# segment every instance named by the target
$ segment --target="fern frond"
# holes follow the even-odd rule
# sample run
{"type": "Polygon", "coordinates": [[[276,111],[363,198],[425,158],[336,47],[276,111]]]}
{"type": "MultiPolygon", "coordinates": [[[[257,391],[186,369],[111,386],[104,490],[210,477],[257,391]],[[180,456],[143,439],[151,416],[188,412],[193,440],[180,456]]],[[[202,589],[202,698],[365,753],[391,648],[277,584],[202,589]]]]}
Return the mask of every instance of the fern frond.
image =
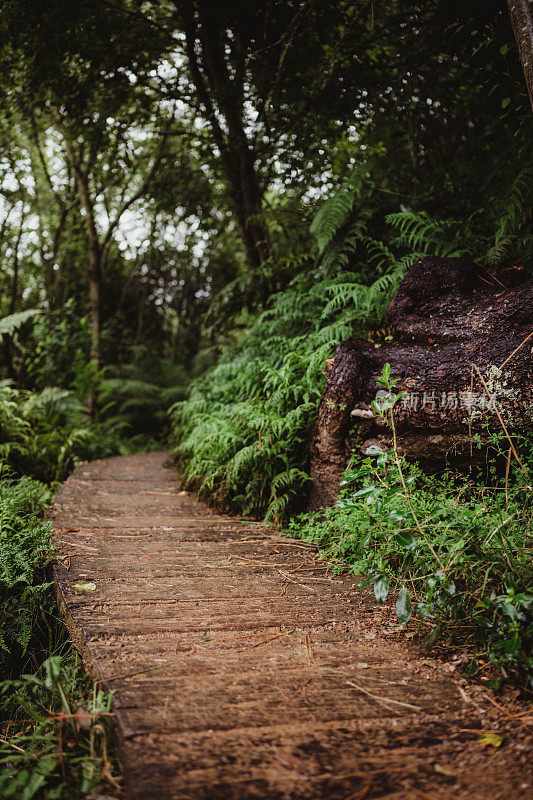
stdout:
{"type": "MultiPolygon", "coordinates": [[[[320,256],[322,255],[337,233],[348,220],[353,209],[357,198],[361,192],[364,184],[369,179],[368,166],[364,163],[359,165],[353,170],[345,184],[331,197],[322,204],[311,223],[310,230],[316,239],[320,256]]],[[[355,234],[355,228],[351,235],[355,234]]]]}
{"type": "Polygon", "coordinates": [[[13,333],[30,319],[41,313],[40,309],[28,309],[28,310],[17,312],[0,319],[0,335],[6,335],[11,336],[13,333]]]}
{"type": "Polygon", "coordinates": [[[521,222],[525,211],[525,196],[530,189],[533,170],[533,166],[528,166],[518,174],[512,185],[509,195],[498,222],[498,227],[496,232],[494,246],[492,250],[500,245],[521,222]]]}

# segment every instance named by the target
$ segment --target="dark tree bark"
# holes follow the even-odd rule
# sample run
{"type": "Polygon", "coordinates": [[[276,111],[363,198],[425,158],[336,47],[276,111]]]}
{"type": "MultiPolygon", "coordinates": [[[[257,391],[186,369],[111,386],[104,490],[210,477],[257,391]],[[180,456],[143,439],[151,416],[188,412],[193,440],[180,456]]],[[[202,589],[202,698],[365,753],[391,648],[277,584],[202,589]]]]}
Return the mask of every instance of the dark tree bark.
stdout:
{"type": "Polygon", "coordinates": [[[331,504],[337,496],[339,483],[355,440],[364,453],[369,443],[378,443],[386,450],[392,445],[390,431],[383,420],[373,416],[370,407],[378,388],[376,382],[386,362],[391,363],[391,377],[399,378],[398,389],[409,394],[395,406],[394,415],[401,452],[433,468],[445,463],[470,464],[484,457],[483,451],[472,446],[472,435],[486,436],[484,422],[501,429],[501,419],[510,433],[527,429],[533,422],[533,281],[522,268],[514,267],[491,273],[464,259],[424,258],[412,267],[388,310],[389,325],[395,341],[376,350],[372,342],[352,338],[339,345],[332,361],[310,441],[311,476],[313,483],[309,504],[312,509],[331,504]],[[495,399],[500,419],[491,399],[495,399]]]}
{"type": "Polygon", "coordinates": [[[532,109],[533,109],[533,13],[531,5],[531,0],[507,0],[508,7],[512,26],[518,49],[518,53],[524,74],[526,84],[532,109]]]}
{"type": "Polygon", "coordinates": [[[248,266],[252,269],[259,267],[270,255],[269,233],[262,221],[262,203],[263,189],[255,167],[256,155],[253,147],[247,136],[244,123],[244,102],[245,63],[236,36],[232,41],[232,63],[230,67],[225,49],[227,30],[217,27],[212,6],[205,0],[190,1],[176,4],[182,16],[186,40],[186,49],[190,72],[200,102],[216,143],[228,184],[232,209],[243,245],[248,266]]]}

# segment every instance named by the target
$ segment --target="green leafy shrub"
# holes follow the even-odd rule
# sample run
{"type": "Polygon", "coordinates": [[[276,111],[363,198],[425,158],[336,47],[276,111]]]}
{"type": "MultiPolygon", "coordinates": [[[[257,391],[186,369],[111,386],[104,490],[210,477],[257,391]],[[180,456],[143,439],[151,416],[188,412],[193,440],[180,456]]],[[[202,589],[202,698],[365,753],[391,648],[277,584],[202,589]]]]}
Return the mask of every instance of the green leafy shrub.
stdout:
{"type": "Polygon", "coordinates": [[[79,460],[84,458],[89,442],[96,435],[89,430],[83,415],[83,406],[71,392],[55,387],[48,387],[38,393],[14,388],[9,381],[1,381],[0,386],[0,468],[6,467],[20,475],[29,475],[45,482],[63,480],[79,460]]]}
{"type": "Polygon", "coordinates": [[[413,524],[400,481],[391,471],[390,464],[377,465],[374,459],[366,458],[356,471],[348,474],[348,481],[355,483],[356,491],[345,492],[338,506],[295,518],[289,525],[290,534],[316,544],[325,558],[366,578],[360,586],[373,583],[377,600],[409,596],[409,603],[401,602],[400,622],[407,622],[411,609],[425,628],[430,641],[462,642],[478,660],[486,658],[507,677],[533,679],[533,573],[531,565],[531,528],[533,511],[524,500],[524,492],[517,486],[510,494],[507,509],[504,492],[483,490],[469,482],[459,483],[457,477],[427,477],[414,465],[403,465],[410,484],[413,506],[429,541],[438,556],[438,561],[413,524]]]}
{"type": "Polygon", "coordinates": [[[53,386],[71,390],[80,380],[80,375],[89,360],[90,336],[87,317],[81,314],[74,298],[69,298],[61,309],[40,314],[35,321],[25,360],[25,368],[29,384],[38,392],[49,386],[53,386]]]}
{"type": "Polygon", "coordinates": [[[133,352],[133,358],[131,362],[118,367],[106,369],[99,385],[98,395],[100,411],[99,431],[104,432],[116,429],[122,436],[122,448],[119,452],[141,448],[148,449],[153,446],[159,447],[167,440],[169,433],[169,423],[168,410],[173,403],[184,398],[187,392],[188,376],[184,366],[165,358],[155,356],[143,347],[136,347],[133,352]]]}
{"type": "Polygon", "coordinates": [[[175,404],[171,413],[174,424],[181,434],[176,453],[183,459],[186,477],[204,494],[208,491],[218,502],[234,510],[259,516],[266,513],[268,519],[282,519],[292,498],[301,495],[308,481],[308,474],[301,468],[307,430],[319,399],[318,376],[325,356],[323,351],[316,353],[310,364],[307,352],[291,352],[277,365],[257,357],[251,359],[246,352],[228,362],[222,360],[203,382],[196,384],[188,401],[175,404]]]}
{"type": "Polygon", "coordinates": [[[225,348],[217,365],[193,382],[188,399],[175,404],[170,411],[176,443],[176,453],[186,478],[204,496],[209,496],[226,508],[280,522],[302,502],[308,486],[306,442],[322,391],[324,363],[339,342],[353,333],[361,334],[382,323],[387,306],[414,257],[399,254],[366,234],[364,197],[369,185],[365,170],[358,170],[337,195],[325,204],[311,226],[317,237],[319,253],[313,270],[298,274],[285,290],[274,295],[266,309],[252,317],[250,325],[237,343],[225,348]],[[358,271],[346,271],[359,260],[363,259],[358,271]]]}
{"type": "Polygon", "coordinates": [[[110,695],[103,693],[84,672],[55,607],[45,569],[54,552],[49,523],[43,522],[42,516],[53,495],[46,485],[26,475],[18,478],[7,464],[14,462],[21,466],[28,460],[34,472],[58,474],[72,464],[72,433],[61,440],[54,440],[35,430],[32,414],[40,414],[43,402],[50,410],[49,424],[71,415],[70,396],[62,390],[43,391],[40,396],[17,392],[5,385],[0,406],[3,440],[0,486],[0,737],[3,743],[0,756],[0,796],[26,800],[83,797],[95,787],[118,786],[112,773],[117,771],[110,740],[110,695]]]}

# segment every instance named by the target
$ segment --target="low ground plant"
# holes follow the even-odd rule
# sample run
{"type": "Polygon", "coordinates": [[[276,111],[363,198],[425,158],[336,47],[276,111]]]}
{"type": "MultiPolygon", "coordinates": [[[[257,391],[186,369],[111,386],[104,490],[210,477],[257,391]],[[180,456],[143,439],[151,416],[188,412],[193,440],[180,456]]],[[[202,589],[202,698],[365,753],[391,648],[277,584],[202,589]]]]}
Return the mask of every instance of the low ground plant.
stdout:
{"type": "Polygon", "coordinates": [[[0,739],[0,797],[18,800],[55,800],[87,797],[94,789],[101,796],[119,787],[119,772],[113,745],[111,694],[104,692],[86,674],[77,655],[65,637],[61,647],[55,646],[60,652],[45,659],[37,671],[22,674],[19,678],[0,682],[0,739]]]}
{"type": "Polygon", "coordinates": [[[28,477],[18,480],[7,478],[0,480],[0,603],[2,610],[0,621],[0,676],[6,677],[19,667],[21,661],[26,655],[49,585],[46,580],[44,569],[53,553],[49,525],[41,521],[41,514],[52,496],[46,486],[28,477]]]}

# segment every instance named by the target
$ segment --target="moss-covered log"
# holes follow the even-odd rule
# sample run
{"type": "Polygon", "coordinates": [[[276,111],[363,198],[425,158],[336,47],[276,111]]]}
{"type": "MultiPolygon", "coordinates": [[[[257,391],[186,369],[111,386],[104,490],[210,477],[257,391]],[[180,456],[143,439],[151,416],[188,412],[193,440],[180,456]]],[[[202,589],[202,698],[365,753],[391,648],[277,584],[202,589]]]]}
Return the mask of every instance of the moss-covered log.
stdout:
{"type": "Polygon", "coordinates": [[[391,376],[399,379],[398,389],[407,392],[394,411],[401,449],[407,457],[413,457],[431,466],[472,463],[485,456],[482,449],[472,447],[472,437],[477,435],[486,441],[487,423],[492,430],[502,425],[493,404],[510,433],[529,429],[533,422],[533,281],[523,268],[514,267],[488,271],[464,259],[423,258],[412,267],[388,309],[388,320],[393,341],[378,348],[371,342],[352,338],[341,343],[329,364],[326,384],[309,442],[312,485],[309,507],[316,508],[333,503],[354,439],[364,452],[370,441],[390,447],[390,432],[381,419],[373,417],[369,406],[377,391],[376,381],[387,361],[391,364],[391,376]]]}

